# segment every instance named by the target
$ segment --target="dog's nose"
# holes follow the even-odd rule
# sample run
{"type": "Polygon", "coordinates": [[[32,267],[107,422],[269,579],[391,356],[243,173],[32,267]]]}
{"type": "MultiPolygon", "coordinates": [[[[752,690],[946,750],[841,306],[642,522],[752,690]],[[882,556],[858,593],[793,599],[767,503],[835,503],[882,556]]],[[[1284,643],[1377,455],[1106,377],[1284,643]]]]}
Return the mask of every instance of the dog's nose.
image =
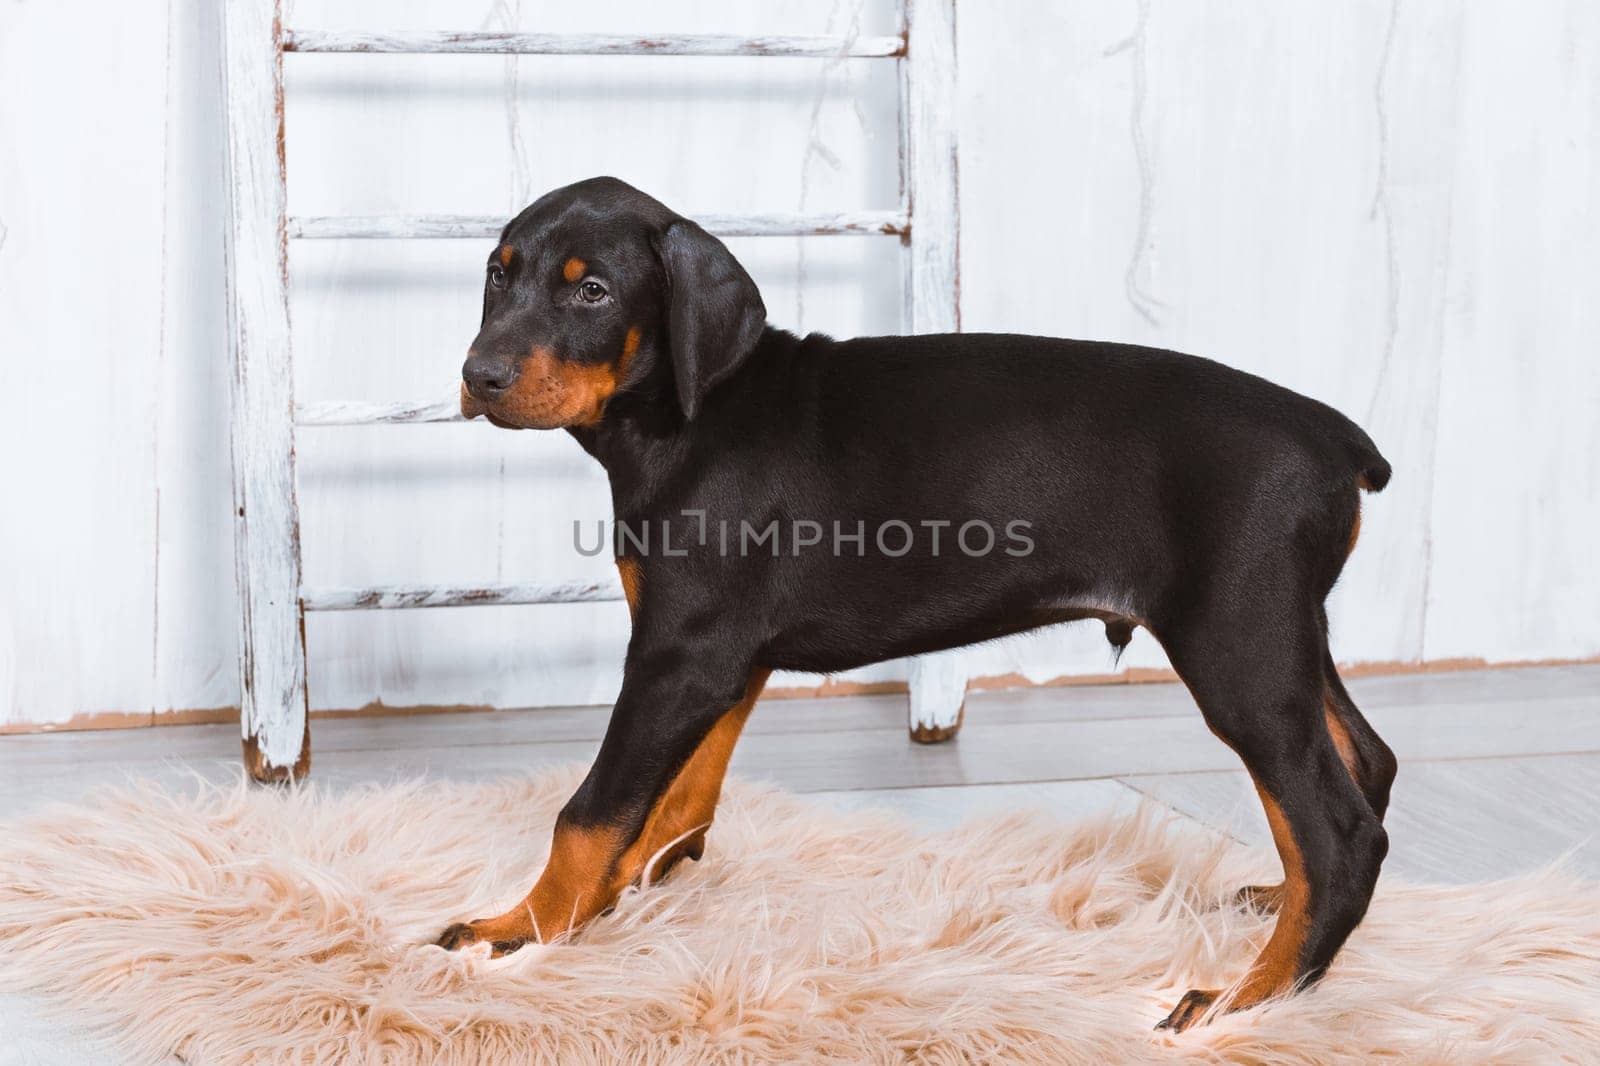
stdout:
{"type": "Polygon", "coordinates": [[[508,360],[497,356],[470,354],[463,366],[462,375],[469,392],[478,399],[489,400],[497,398],[510,388],[515,376],[514,368],[508,360]]]}

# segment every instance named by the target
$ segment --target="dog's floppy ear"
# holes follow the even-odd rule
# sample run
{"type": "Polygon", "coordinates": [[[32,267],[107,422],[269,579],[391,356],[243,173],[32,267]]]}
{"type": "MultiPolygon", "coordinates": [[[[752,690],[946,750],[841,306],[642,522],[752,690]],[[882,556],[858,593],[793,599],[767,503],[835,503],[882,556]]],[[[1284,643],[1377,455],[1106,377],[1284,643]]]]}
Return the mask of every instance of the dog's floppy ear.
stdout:
{"type": "Polygon", "coordinates": [[[679,401],[686,419],[695,419],[706,393],[735,371],[750,354],[765,327],[766,311],[757,286],[723,243],[690,220],[681,219],[672,222],[657,239],[657,252],[665,272],[667,331],[679,401]]]}

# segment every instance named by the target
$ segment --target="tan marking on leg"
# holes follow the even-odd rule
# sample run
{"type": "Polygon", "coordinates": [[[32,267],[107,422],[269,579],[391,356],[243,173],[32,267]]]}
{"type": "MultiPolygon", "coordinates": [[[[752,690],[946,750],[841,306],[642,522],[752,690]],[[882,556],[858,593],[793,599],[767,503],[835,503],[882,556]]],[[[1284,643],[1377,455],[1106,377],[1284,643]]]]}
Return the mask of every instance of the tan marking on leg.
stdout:
{"type": "Polygon", "coordinates": [[[452,949],[483,941],[496,943],[495,954],[513,950],[527,942],[545,942],[579,928],[612,906],[624,888],[648,874],[653,882],[684,856],[700,857],[733,747],[771,671],[759,670],[751,678],[741,701],[720,717],[653,806],[639,835],[629,844],[620,829],[608,827],[573,827],[557,823],[549,861],[525,901],[500,916],[451,927],[439,938],[439,945],[452,949]]]}
{"type": "Polygon", "coordinates": [[[684,854],[698,859],[703,847],[705,836],[713,818],[732,751],[771,671],[759,670],[751,677],[742,700],[719,718],[653,808],[639,837],[628,847],[618,864],[618,873],[630,883],[649,873],[651,880],[659,880],[684,854]]]}
{"type": "Polygon", "coordinates": [[[570,283],[575,283],[583,277],[587,269],[587,263],[579,257],[572,257],[567,260],[563,267],[563,279],[570,283]]]}
{"type": "Polygon", "coordinates": [[[1285,880],[1277,892],[1278,916],[1271,936],[1243,978],[1230,989],[1189,990],[1158,1028],[1182,1032],[1204,1018],[1214,1009],[1230,1012],[1246,1009],[1294,989],[1309,924],[1310,891],[1301,853],[1278,802],[1256,783],[1284,868],[1285,880]]]}
{"type": "Polygon", "coordinates": [[[1324,697],[1324,712],[1325,722],[1340,758],[1352,778],[1360,789],[1361,783],[1359,772],[1359,755],[1348,730],[1339,716],[1332,692],[1325,690],[1324,697]]]}
{"type": "Polygon", "coordinates": [[[637,620],[642,584],[642,573],[638,560],[628,557],[617,557],[616,563],[631,618],[637,620]]]}
{"type": "Polygon", "coordinates": [[[547,942],[584,924],[611,906],[624,886],[615,882],[616,859],[622,848],[621,832],[609,827],[572,827],[557,823],[549,859],[534,888],[523,901],[501,915],[450,928],[440,940],[441,946],[455,948],[478,942],[496,943],[495,955],[514,949],[528,942],[547,942]]]}
{"type": "Polygon", "coordinates": [[[1290,825],[1278,802],[1258,784],[1257,788],[1283,865],[1285,878],[1279,903],[1278,919],[1270,938],[1231,998],[1229,1008],[1233,1010],[1243,1009],[1290,990],[1295,982],[1309,924],[1310,886],[1305,874],[1303,858],[1290,825]]]}

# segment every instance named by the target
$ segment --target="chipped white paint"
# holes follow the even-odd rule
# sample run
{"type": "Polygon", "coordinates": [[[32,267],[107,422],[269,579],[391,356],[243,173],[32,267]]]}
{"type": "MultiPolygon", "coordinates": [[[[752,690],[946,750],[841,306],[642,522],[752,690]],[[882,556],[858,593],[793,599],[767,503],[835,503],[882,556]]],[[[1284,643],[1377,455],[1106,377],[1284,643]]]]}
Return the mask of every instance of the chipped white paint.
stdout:
{"type": "Polygon", "coordinates": [[[613,578],[552,583],[524,583],[471,587],[467,586],[405,585],[368,588],[332,587],[308,587],[302,591],[302,601],[306,610],[332,611],[390,609],[410,609],[463,606],[564,604],[623,601],[624,597],[620,582],[613,578]]]}
{"type": "Polygon", "coordinates": [[[465,53],[570,56],[627,56],[867,58],[897,57],[905,47],[899,36],[847,37],[811,35],[745,36],[721,34],[680,34],[645,36],[617,34],[484,32],[432,32],[380,33],[292,29],[286,34],[285,49],[298,52],[433,54],[465,53]]]}
{"type": "MultiPolygon", "coordinates": [[[[287,228],[290,238],[313,239],[407,238],[496,239],[508,221],[504,216],[422,215],[396,216],[290,217],[287,228]]],[[[909,232],[906,213],[896,210],[866,211],[808,215],[794,214],[747,215],[697,214],[693,216],[708,232],[724,237],[766,236],[903,235],[909,232]]]]}
{"type": "Polygon", "coordinates": [[[293,379],[290,346],[284,171],[281,154],[283,89],[277,0],[234,0],[224,15],[231,221],[227,246],[231,346],[234,371],[231,414],[236,568],[239,600],[241,725],[252,772],[261,779],[290,776],[306,765],[307,694],[299,597],[300,555],[294,462],[293,379]]]}
{"type": "MultiPolygon", "coordinates": [[[[904,257],[907,318],[911,333],[951,333],[960,329],[956,126],[950,119],[957,107],[957,74],[955,0],[903,0],[907,55],[902,61],[901,116],[904,190],[913,222],[913,237],[904,257]]],[[[909,669],[909,728],[914,736],[947,738],[959,728],[968,675],[962,651],[913,659],[909,669]]]]}
{"type": "Polygon", "coordinates": [[[908,681],[909,697],[908,728],[913,738],[923,742],[937,742],[950,739],[961,726],[966,696],[966,687],[970,678],[965,657],[960,651],[918,657],[910,661],[908,681]]]}
{"type": "Polygon", "coordinates": [[[295,408],[295,423],[302,426],[343,426],[389,424],[464,422],[458,395],[439,401],[393,402],[331,401],[297,404],[295,408]]]}

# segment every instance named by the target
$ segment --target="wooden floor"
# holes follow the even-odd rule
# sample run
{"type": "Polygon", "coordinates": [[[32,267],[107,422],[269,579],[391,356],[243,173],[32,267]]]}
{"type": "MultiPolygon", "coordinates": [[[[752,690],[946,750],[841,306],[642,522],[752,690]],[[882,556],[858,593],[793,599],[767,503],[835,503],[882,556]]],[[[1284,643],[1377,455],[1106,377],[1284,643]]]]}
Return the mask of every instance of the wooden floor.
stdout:
{"type": "MultiPolygon", "coordinates": [[[[1039,807],[1069,817],[1151,800],[1248,843],[1266,844],[1270,838],[1254,792],[1233,755],[1209,733],[1182,686],[1147,684],[979,692],[969,698],[964,729],[954,742],[925,748],[907,741],[904,696],[766,701],[757,710],[734,758],[733,771],[850,807],[890,806],[937,824],[993,808],[1039,807]]],[[[1576,869],[1600,877],[1600,844],[1592,839],[1600,785],[1600,665],[1394,676],[1353,681],[1352,696],[1402,760],[1389,818],[1391,849],[1385,872],[1412,879],[1461,882],[1506,876],[1567,856],[1576,869]]],[[[313,723],[314,779],[337,787],[420,775],[468,779],[523,773],[557,762],[588,762],[598,745],[609,709],[580,708],[317,720],[313,723]]],[[[126,775],[154,777],[179,785],[196,775],[218,781],[237,773],[239,742],[232,726],[176,726],[127,730],[0,737],[0,816],[82,796],[95,785],[126,775]]]]}

